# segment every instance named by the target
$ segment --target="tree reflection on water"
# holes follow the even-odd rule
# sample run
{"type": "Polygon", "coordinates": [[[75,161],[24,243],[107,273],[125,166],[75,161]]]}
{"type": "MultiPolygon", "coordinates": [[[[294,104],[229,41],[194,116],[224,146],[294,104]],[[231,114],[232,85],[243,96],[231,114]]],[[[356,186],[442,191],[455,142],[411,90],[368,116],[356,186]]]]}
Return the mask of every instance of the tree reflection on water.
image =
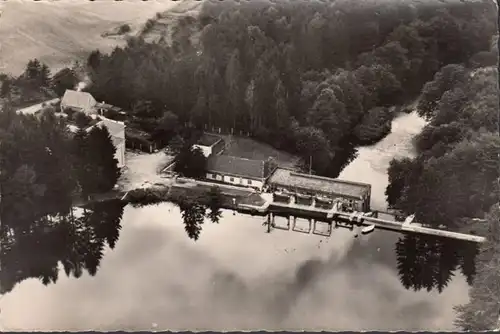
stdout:
{"type": "MultiPolygon", "coordinates": [[[[0,257],[2,269],[0,274],[1,294],[11,291],[16,284],[28,278],[38,278],[45,284],[57,282],[59,270],[58,264],[61,263],[66,275],[79,278],[85,270],[91,275],[96,275],[106,245],[113,249],[119,237],[121,220],[125,203],[117,199],[93,204],[88,206],[83,214],[78,216],[71,214],[56,220],[44,218],[32,223],[30,233],[5,233],[6,229],[3,225],[2,246],[0,257]]],[[[471,285],[475,274],[475,258],[478,253],[477,245],[473,243],[427,236],[406,234],[400,237],[395,246],[398,275],[403,286],[407,289],[419,290],[424,289],[428,291],[435,289],[441,293],[459,269],[466,278],[471,285]]],[[[201,225],[206,217],[217,223],[220,216],[220,208],[209,201],[203,205],[184,198],[178,205],[181,212],[188,237],[197,240],[201,231],[201,225]]]]}
{"type": "Polygon", "coordinates": [[[57,264],[61,263],[67,276],[79,278],[85,269],[90,275],[95,275],[107,244],[111,249],[116,245],[121,227],[121,220],[125,204],[118,199],[104,202],[96,202],[86,207],[81,215],[77,215],[72,212],[64,217],[44,217],[32,223],[29,231],[15,231],[6,224],[2,225],[0,260],[1,265],[0,280],[0,293],[5,293],[11,291],[17,283],[29,278],[39,278],[45,285],[57,282],[59,269],[57,264]]]}
{"type": "Polygon", "coordinates": [[[397,240],[395,249],[397,257],[397,265],[399,277],[401,282],[405,288],[417,291],[423,289],[430,291],[435,288],[441,293],[454,276],[456,270],[459,269],[471,286],[475,274],[475,258],[478,253],[478,248],[475,243],[423,235],[407,234],[397,240]]]}

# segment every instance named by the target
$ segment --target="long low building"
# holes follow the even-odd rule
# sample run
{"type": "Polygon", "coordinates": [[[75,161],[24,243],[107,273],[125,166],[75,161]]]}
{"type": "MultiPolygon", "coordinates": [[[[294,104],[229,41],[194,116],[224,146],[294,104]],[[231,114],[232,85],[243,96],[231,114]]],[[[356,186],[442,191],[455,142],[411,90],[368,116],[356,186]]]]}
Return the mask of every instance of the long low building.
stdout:
{"type": "Polygon", "coordinates": [[[226,183],[262,190],[263,187],[267,179],[272,172],[272,165],[267,161],[246,159],[232,156],[218,155],[211,155],[207,161],[207,169],[206,178],[210,180],[214,180],[226,183]]]}
{"type": "Polygon", "coordinates": [[[267,181],[267,184],[271,190],[278,191],[286,191],[304,195],[321,196],[333,199],[341,198],[347,201],[355,211],[370,211],[370,205],[371,185],[368,184],[317,176],[300,173],[284,168],[277,168],[267,181]]]}

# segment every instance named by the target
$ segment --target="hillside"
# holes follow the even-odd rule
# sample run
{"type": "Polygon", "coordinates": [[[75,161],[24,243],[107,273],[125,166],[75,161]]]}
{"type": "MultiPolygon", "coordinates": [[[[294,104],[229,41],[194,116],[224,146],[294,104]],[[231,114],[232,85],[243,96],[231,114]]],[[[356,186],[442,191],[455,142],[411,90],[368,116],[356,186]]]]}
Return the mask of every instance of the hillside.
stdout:
{"type": "Polygon", "coordinates": [[[174,7],[182,5],[182,2],[164,1],[147,1],[133,0],[116,2],[109,0],[86,1],[64,0],[53,2],[16,1],[12,0],[1,4],[0,33],[0,47],[1,71],[16,74],[20,73],[29,59],[37,58],[46,63],[55,71],[77,59],[83,59],[89,51],[97,48],[106,53],[118,45],[124,45],[124,36],[107,38],[100,35],[125,23],[130,25],[133,33],[137,32],[148,18],[154,17],[157,12],[164,12],[174,7]]]}
{"type": "Polygon", "coordinates": [[[183,27],[190,30],[191,42],[197,42],[194,40],[200,34],[196,34],[197,26],[194,22],[194,20],[189,21],[190,17],[195,17],[198,15],[199,11],[202,6],[202,2],[193,0],[185,0],[172,8],[163,12],[159,12],[145,24],[143,29],[137,34],[149,42],[157,42],[161,40],[170,44],[172,37],[182,18],[188,23],[183,27]]]}

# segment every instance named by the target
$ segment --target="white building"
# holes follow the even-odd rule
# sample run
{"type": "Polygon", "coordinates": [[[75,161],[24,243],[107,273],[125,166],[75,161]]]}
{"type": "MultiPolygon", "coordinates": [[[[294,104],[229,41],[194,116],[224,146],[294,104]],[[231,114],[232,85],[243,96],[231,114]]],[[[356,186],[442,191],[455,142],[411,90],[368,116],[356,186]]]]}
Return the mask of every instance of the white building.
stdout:
{"type": "MultiPolygon", "coordinates": [[[[116,149],[115,157],[118,161],[118,167],[122,169],[125,165],[125,123],[109,119],[103,116],[98,115],[98,111],[101,111],[99,107],[102,104],[97,104],[94,98],[89,93],[69,90],[66,90],[63,99],[55,99],[17,110],[17,113],[37,115],[47,106],[56,106],[60,101],[62,113],[55,114],[61,117],[68,117],[65,113],[68,109],[83,112],[92,118],[93,120],[90,126],[85,129],[88,133],[94,126],[105,126],[110,134],[111,138],[116,149]]],[[[68,123],[68,129],[74,133],[78,131],[78,127],[68,123]]],[[[109,107],[111,105],[105,105],[109,107]]]]}
{"type": "Polygon", "coordinates": [[[193,145],[193,148],[197,148],[200,149],[206,158],[214,154],[218,154],[222,152],[225,144],[222,138],[218,136],[210,134],[204,133],[201,137],[197,142],[197,143],[193,145]]]}
{"type": "Polygon", "coordinates": [[[72,90],[66,90],[61,101],[61,111],[66,112],[70,110],[83,112],[88,115],[93,114],[97,112],[96,108],[97,102],[94,98],[90,93],[72,90]]]}
{"type": "Polygon", "coordinates": [[[232,156],[218,155],[213,155],[208,158],[206,178],[210,180],[214,180],[230,184],[260,189],[261,191],[267,179],[273,172],[271,164],[267,161],[246,159],[232,156]]]}

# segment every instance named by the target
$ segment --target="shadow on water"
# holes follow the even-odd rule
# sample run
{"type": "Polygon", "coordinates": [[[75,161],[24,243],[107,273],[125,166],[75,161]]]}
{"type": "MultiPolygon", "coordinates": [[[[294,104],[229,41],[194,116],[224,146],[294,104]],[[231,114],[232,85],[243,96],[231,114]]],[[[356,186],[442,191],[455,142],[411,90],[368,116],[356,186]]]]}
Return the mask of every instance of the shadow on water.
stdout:
{"type": "Polygon", "coordinates": [[[77,209],[65,217],[49,218],[45,217],[31,224],[29,233],[17,233],[4,224],[1,238],[2,246],[0,253],[0,261],[2,268],[0,275],[0,293],[5,293],[11,291],[17,283],[30,278],[39,278],[45,285],[57,282],[59,270],[59,263],[61,263],[66,274],[77,278],[81,276],[85,269],[91,276],[96,274],[106,246],[113,248],[118,240],[121,227],[121,220],[125,204],[118,199],[104,202],[98,202],[88,206],[79,214],[77,209]]]}

